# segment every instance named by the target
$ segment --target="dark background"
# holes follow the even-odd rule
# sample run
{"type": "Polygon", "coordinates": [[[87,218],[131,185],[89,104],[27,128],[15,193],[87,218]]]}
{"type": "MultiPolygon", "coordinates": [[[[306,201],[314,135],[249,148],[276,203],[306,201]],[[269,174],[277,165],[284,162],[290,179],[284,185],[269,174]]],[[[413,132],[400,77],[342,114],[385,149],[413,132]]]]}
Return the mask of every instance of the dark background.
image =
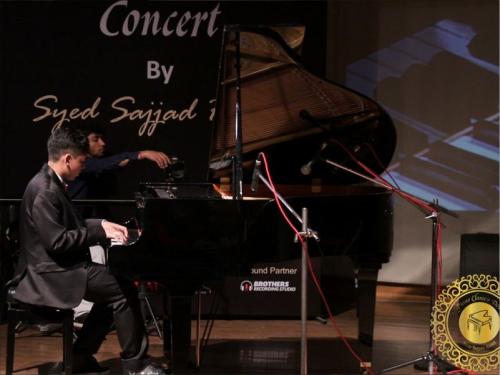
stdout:
{"type": "MultiPolygon", "coordinates": [[[[45,142],[53,122],[32,123],[34,99],[49,93],[57,94],[63,107],[90,105],[97,96],[103,97],[102,108],[118,96],[133,95],[144,108],[161,99],[173,107],[190,101],[197,96],[208,112],[207,100],[214,98],[221,36],[220,29],[223,23],[300,23],[307,27],[302,55],[308,69],[367,94],[385,108],[404,115],[394,119],[398,136],[396,153],[389,170],[404,189],[424,199],[438,198],[440,203],[450,209],[459,211],[459,220],[443,215],[446,228],[443,233],[444,277],[449,281],[458,276],[460,234],[480,232],[498,233],[498,161],[478,154],[481,150],[456,147],[455,140],[468,137],[485,142],[498,154],[498,0],[337,0],[327,2],[220,2],[219,34],[199,42],[193,39],[169,37],[105,38],[98,30],[98,19],[111,2],[0,1],[0,198],[20,198],[27,182],[46,159],[45,142]],[[171,83],[167,85],[145,79],[145,63],[150,58],[175,67],[171,83]],[[453,53],[456,44],[429,41],[423,34],[431,30],[436,35],[459,35],[459,42],[478,62],[466,60],[464,51],[453,53]],[[403,50],[400,44],[418,41],[435,51],[431,56],[418,49],[403,50]],[[463,28],[462,34],[443,26],[450,21],[463,28]],[[489,70],[480,64],[491,64],[497,69],[489,70]],[[407,57],[417,60],[406,66],[407,57]],[[362,91],[368,81],[370,90],[362,91]]],[[[98,117],[108,131],[110,151],[136,150],[143,148],[157,148],[185,159],[191,176],[195,165],[199,166],[198,174],[204,177],[211,125],[199,106],[197,120],[181,125],[175,121],[158,128],[154,137],[137,137],[137,122],[108,124],[111,115],[98,117]]],[[[382,281],[429,284],[431,226],[420,212],[401,200],[395,199],[394,250],[389,264],[382,267],[382,281]]],[[[117,172],[127,198],[136,188],[138,180],[162,178],[155,166],[147,162],[138,162],[117,172]]],[[[212,10],[216,3],[206,2],[129,1],[129,9],[159,10],[164,17],[174,10],[212,10]]]]}
{"type": "MultiPolygon", "coordinates": [[[[306,26],[306,36],[302,52],[305,66],[319,75],[325,74],[326,2],[220,2],[220,14],[216,20],[217,33],[210,38],[206,33],[207,21],[202,22],[197,37],[152,35],[142,36],[136,32],[131,36],[108,37],[100,32],[99,23],[102,14],[114,1],[1,1],[0,6],[0,168],[3,177],[0,186],[0,198],[20,198],[28,181],[46,160],[46,140],[57,119],[49,118],[33,122],[43,111],[34,107],[35,100],[46,95],[56,95],[59,102],[45,101],[53,108],[88,108],[100,96],[99,115],[95,119],[71,120],[70,124],[75,126],[94,121],[104,127],[109,153],[147,149],[160,150],[185,161],[186,181],[198,181],[206,179],[211,130],[209,101],[215,98],[223,24],[298,24],[306,26]],[[198,97],[197,118],[181,122],[173,120],[159,125],[152,136],[138,136],[138,129],[143,120],[125,120],[115,123],[109,122],[120,113],[110,107],[115,98],[132,95],[137,102],[122,104],[131,111],[135,109],[185,109],[198,97]],[[147,60],[155,60],[167,66],[175,65],[170,82],[165,86],[161,80],[146,80],[146,64],[147,60]]],[[[118,5],[111,14],[110,22],[121,20],[134,8],[143,14],[147,11],[160,13],[160,25],[174,10],[180,14],[169,23],[173,26],[183,12],[209,12],[219,3],[211,2],[129,1],[127,8],[118,5]]],[[[136,162],[117,172],[117,197],[131,197],[140,181],[158,181],[164,177],[152,162],[136,162]]]]}

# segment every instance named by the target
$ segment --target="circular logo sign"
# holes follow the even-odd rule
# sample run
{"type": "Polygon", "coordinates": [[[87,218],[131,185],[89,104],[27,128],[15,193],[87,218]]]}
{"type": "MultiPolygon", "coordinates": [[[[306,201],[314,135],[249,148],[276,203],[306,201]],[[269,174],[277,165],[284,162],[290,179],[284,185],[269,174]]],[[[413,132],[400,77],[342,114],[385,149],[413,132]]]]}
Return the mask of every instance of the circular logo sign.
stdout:
{"type": "Polygon", "coordinates": [[[475,371],[489,371],[499,367],[499,334],[500,326],[499,303],[499,283],[495,277],[488,275],[468,275],[456,280],[442,291],[433,308],[431,324],[433,337],[436,347],[442,356],[458,367],[475,371]]]}

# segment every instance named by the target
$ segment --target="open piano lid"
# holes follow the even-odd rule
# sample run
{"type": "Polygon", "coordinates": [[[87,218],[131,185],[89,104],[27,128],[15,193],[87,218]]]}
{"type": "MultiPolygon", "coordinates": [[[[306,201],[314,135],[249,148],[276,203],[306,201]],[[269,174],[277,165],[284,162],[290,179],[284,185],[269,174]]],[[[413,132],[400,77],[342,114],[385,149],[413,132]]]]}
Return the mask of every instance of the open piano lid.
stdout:
{"type": "MultiPolygon", "coordinates": [[[[304,176],[302,167],[318,155],[356,170],[360,170],[338,143],[343,144],[361,161],[379,173],[383,172],[391,160],[396,144],[396,135],[393,123],[387,114],[377,103],[361,94],[313,75],[301,66],[298,58],[304,37],[304,28],[299,26],[264,27],[260,26],[238,27],[240,35],[241,97],[244,181],[249,181],[249,176],[258,152],[264,151],[268,157],[274,181],[280,183],[307,183],[313,178],[320,178],[325,182],[336,184],[358,183],[360,178],[332,167],[322,162],[314,163],[309,174],[304,176]]],[[[220,68],[215,127],[213,131],[210,164],[212,175],[217,177],[231,174],[230,159],[235,153],[235,104],[236,100],[235,47],[235,31],[225,31],[220,68]]]]}

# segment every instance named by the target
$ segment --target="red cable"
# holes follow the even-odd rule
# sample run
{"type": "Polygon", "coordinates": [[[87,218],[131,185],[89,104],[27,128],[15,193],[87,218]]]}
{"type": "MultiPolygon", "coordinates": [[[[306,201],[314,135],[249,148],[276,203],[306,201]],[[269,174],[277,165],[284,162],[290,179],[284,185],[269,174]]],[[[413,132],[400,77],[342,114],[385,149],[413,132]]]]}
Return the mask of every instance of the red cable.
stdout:
{"type": "MultiPolygon", "coordinates": [[[[365,142],[361,145],[365,145],[368,148],[375,159],[381,168],[381,169],[385,169],[385,167],[378,155],[370,143],[366,142],[365,142]]],[[[389,170],[386,170],[387,174],[391,179],[395,186],[399,189],[401,189],[395,178],[394,178],[389,170]]]]}
{"type": "Polygon", "coordinates": [[[260,152],[257,159],[262,158],[264,162],[264,165],[266,173],[269,183],[271,186],[273,195],[279,209],[283,217],[288,224],[293,230],[296,234],[298,233],[282,206],[281,202],[277,194],[269,169],[267,159],[264,153],[260,152]]]}
{"type": "MultiPolygon", "coordinates": [[[[361,367],[365,369],[368,374],[373,375],[374,374],[370,367],[363,365],[365,362],[354,350],[345,337],[337,325],[327,301],[318,280],[314,270],[308,253],[306,251],[305,255],[307,260],[309,272],[320,295],[322,301],[328,313],[330,319],[338,335],[350,352],[359,363],[361,367]]],[[[264,153],[260,152],[258,156],[258,159],[262,157],[266,173],[271,189],[280,212],[287,223],[293,231],[301,243],[302,244],[304,240],[300,233],[293,224],[284,210],[276,191],[269,169],[267,159],[264,153]]]]}
{"type": "Polygon", "coordinates": [[[225,198],[223,197],[228,197],[229,195],[229,194],[225,192],[215,184],[212,184],[212,186],[217,193],[222,197],[225,198]]]}
{"type": "Polygon", "coordinates": [[[447,371],[447,374],[451,375],[456,374],[462,374],[464,373],[470,375],[477,375],[477,373],[473,371],[465,369],[456,369],[458,370],[447,371]]]}
{"type": "MultiPolygon", "coordinates": [[[[387,188],[395,192],[404,199],[424,209],[428,215],[435,214],[435,209],[426,202],[403,191],[398,187],[396,187],[368,167],[360,161],[341,143],[336,140],[331,141],[339,145],[349,156],[353,160],[364,170],[375,179],[387,188]]],[[[368,373],[373,374],[370,368],[362,366],[364,362],[361,358],[353,349],[346,339],[337,325],[320,285],[311,263],[309,255],[305,253],[310,273],[327,311],[330,319],[337,333],[351,353],[360,363],[360,364],[368,373]]],[[[436,256],[437,258],[437,285],[435,298],[437,299],[438,295],[441,291],[442,279],[442,226],[438,215],[437,220],[436,256]]],[[[287,223],[292,229],[302,244],[303,238],[293,224],[284,210],[280,201],[277,195],[275,187],[271,177],[266,157],[264,153],[259,153],[259,157],[263,158],[265,168],[271,189],[280,212],[287,223]]],[[[455,370],[459,372],[448,372],[451,373],[457,373],[465,371],[469,374],[475,374],[467,370],[455,370]]],[[[376,152],[372,149],[370,150],[374,153],[376,152]]],[[[375,153],[375,157],[378,159],[378,157],[375,153]]]]}
{"type": "MultiPolygon", "coordinates": [[[[418,206],[423,208],[427,213],[427,215],[435,214],[435,209],[426,202],[405,192],[400,189],[395,187],[382,177],[358,160],[356,158],[343,144],[336,140],[330,141],[333,142],[340,146],[349,156],[357,164],[379,182],[399,195],[403,198],[418,206]]],[[[442,286],[442,224],[438,215],[437,217],[436,240],[437,275],[436,276],[437,280],[436,291],[432,291],[435,295],[435,300],[437,300],[438,296],[441,292],[442,286]]],[[[474,374],[474,372],[464,369],[460,369],[450,373],[456,373],[465,372],[469,374],[474,374]]],[[[372,149],[371,149],[374,154],[376,152],[372,149]]],[[[435,349],[433,345],[433,352],[435,349]]]]}
{"type": "MultiPolygon", "coordinates": [[[[432,215],[436,210],[426,202],[405,192],[394,186],[388,181],[365,165],[354,156],[343,144],[336,140],[331,140],[341,147],[349,156],[356,163],[373,177],[385,186],[395,192],[403,198],[418,206],[423,208],[427,213],[427,215],[432,215]]],[[[437,299],[438,295],[441,291],[442,279],[442,225],[438,215],[437,220],[436,256],[438,264],[437,271],[437,285],[435,298],[437,299]]],[[[372,152],[376,152],[373,149],[372,152]]]]}
{"type": "MultiPolygon", "coordinates": [[[[424,209],[428,215],[432,215],[435,213],[435,209],[426,202],[403,191],[395,186],[372,170],[360,161],[340,142],[336,140],[332,140],[332,142],[340,146],[349,156],[349,157],[374,178],[389,189],[395,192],[404,199],[424,209]]],[[[442,279],[442,225],[438,215],[437,220],[436,256],[438,264],[437,271],[437,285],[435,298],[437,299],[438,295],[441,291],[442,279]]],[[[372,148],[373,154],[375,152],[372,148]]]]}

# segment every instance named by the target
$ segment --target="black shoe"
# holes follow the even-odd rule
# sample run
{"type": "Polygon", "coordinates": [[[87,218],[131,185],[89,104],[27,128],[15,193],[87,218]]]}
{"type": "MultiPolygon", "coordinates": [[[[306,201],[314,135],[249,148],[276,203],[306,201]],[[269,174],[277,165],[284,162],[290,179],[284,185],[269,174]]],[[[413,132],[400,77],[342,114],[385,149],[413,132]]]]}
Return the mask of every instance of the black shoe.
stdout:
{"type": "Polygon", "coordinates": [[[166,375],[171,374],[171,370],[163,367],[155,362],[147,355],[146,358],[140,359],[122,359],[121,363],[122,367],[122,375],[166,375]]]}
{"type": "Polygon", "coordinates": [[[73,368],[73,375],[106,375],[110,373],[108,368],[102,367],[94,357],[90,356],[82,360],[75,357],[73,368]]]}
{"type": "Polygon", "coordinates": [[[125,372],[124,370],[124,375],[166,375],[172,373],[167,369],[165,369],[160,366],[151,364],[150,364],[138,371],[129,371],[125,372]]]}
{"type": "MultiPolygon", "coordinates": [[[[75,375],[106,375],[110,373],[108,368],[100,366],[96,359],[93,357],[89,357],[84,360],[82,360],[76,357],[73,365],[72,372],[75,375]]],[[[47,371],[42,373],[50,375],[59,375],[64,374],[62,362],[57,362],[54,366],[50,367],[47,371]]]]}

